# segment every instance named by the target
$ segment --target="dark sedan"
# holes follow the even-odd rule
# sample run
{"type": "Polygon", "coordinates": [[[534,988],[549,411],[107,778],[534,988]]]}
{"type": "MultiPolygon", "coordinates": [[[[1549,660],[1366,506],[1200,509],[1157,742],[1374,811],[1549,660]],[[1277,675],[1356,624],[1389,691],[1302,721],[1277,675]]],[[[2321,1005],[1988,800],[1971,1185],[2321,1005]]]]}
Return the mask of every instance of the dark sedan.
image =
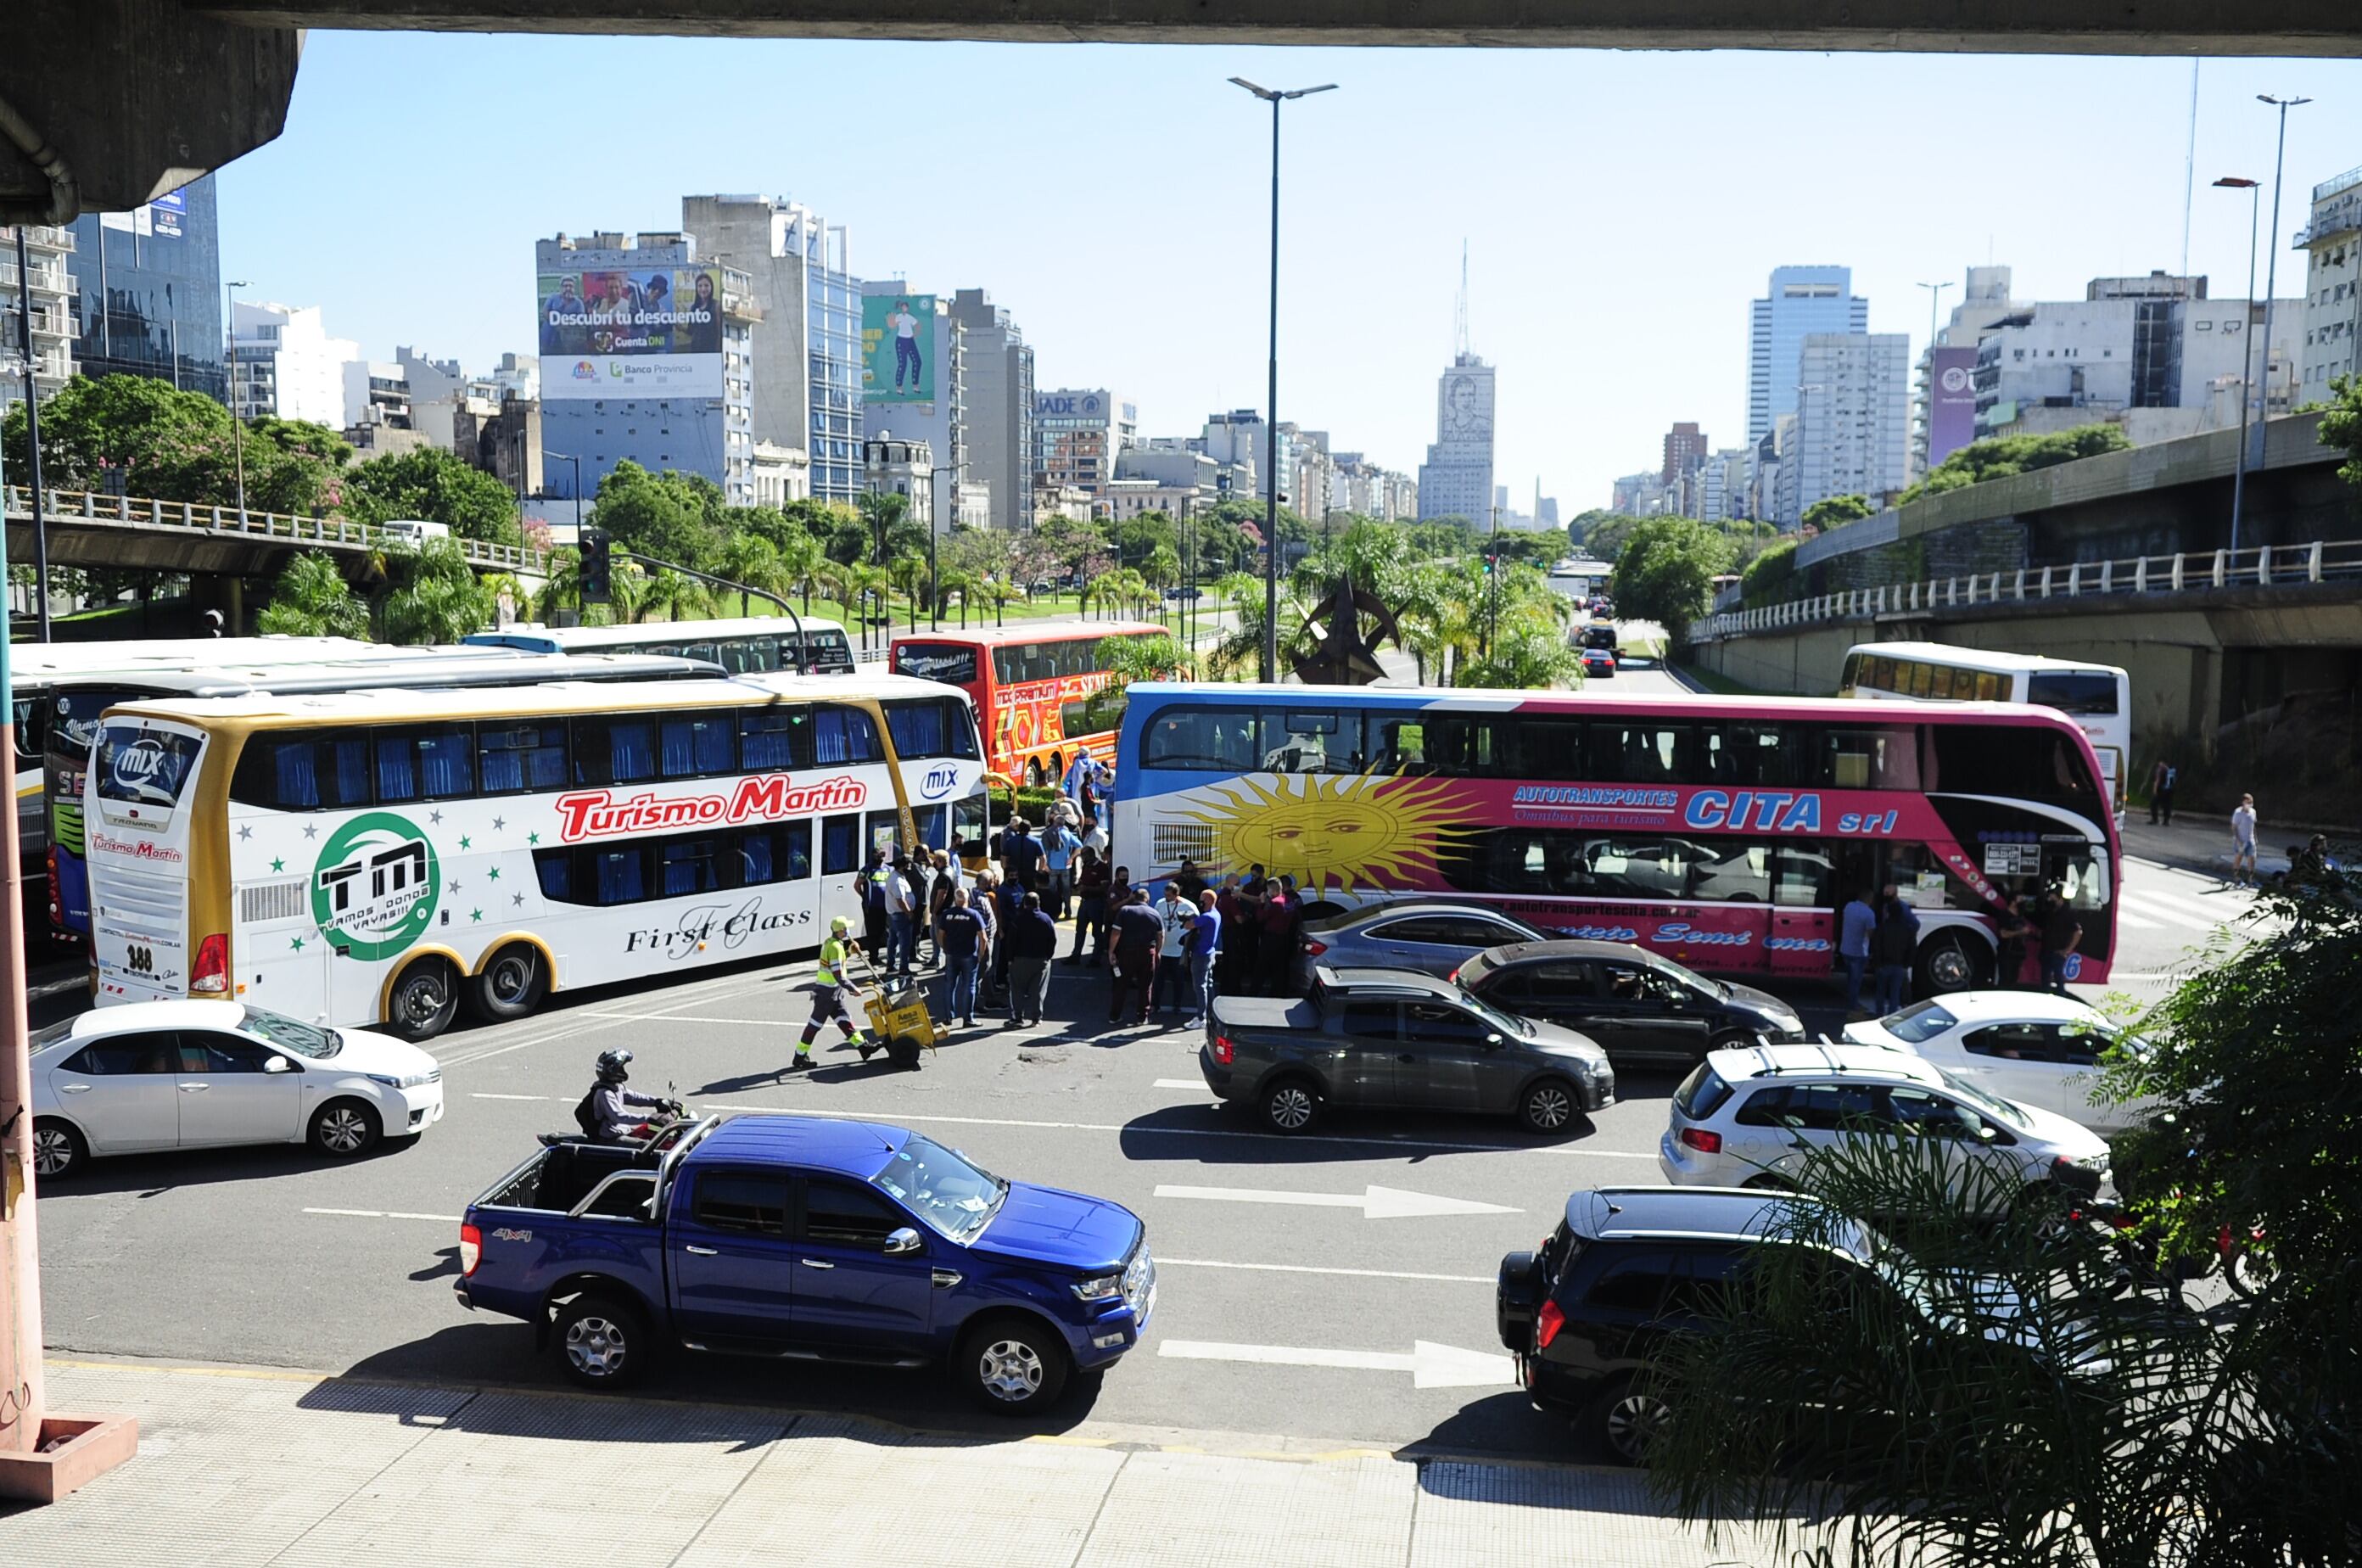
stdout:
{"type": "Polygon", "coordinates": [[[1804,1023],[1789,1004],[1762,991],[1703,977],[1656,955],[1624,944],[1570,940],[1507,944],[1476,955],[1461,967],[1455,978],[1472,994],[1503,1011],[1561,1025],[1591,1038],[1618,1065],[1687,1068],[1716,1048],[1805,1040],[1804,1023]]]}

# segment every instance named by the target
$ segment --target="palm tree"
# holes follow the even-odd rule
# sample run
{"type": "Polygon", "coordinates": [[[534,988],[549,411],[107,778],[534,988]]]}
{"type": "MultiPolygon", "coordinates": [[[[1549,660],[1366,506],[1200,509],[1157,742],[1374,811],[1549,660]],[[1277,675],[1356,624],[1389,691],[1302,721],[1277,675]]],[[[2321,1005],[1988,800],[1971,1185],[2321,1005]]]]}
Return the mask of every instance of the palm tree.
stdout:
{"type": "Polygon", "coordinates": [[[643,618],[649,590],[649,580],[641,568],[630,563],[620,563],[610,574],[610,602],[607,607],[608,624],[637,624],[643,618]]]}
{"type": "Polygon", "coordinates": [[[797,531],[789,534],[778,547],[781,576],[786,586],[781,591],[796,590],[801,592],[803,613],[809,616],[814,588],[826,585],[820,569],[829,562],[822,541],[806,532],[797,531]]]}
{"type": "Polygon", "coordinates": [[[943,603],[947,604],[950,595],[956,594],[959,598],[960,627],[966,629],[970,601],[980,590],[980,579],[974,573],[959,568],[950,568],[944,570],[937,587],[943,603]]]}
{"type": "Polygon", "coordinates": [[[1172,547],[1160,543],[1150,551],[1140,570],[1145,588],[1162,600],[1162,591],[1180,584],[1182,578],[1181,563],[1177,553],[1172,547]]]}
{"type": "Polygon", "coordinates": [[[926,554],[914,549],[905,551],[892,559],[885,569],[892,588],[903,593],[908,602],[910,628],[914,631],[918,599],[922,587],[932,591],[926,554]]]}
{"type": "Polygon", "coordinates": [[[546,585],[535,606],[535,618],[553,623],[558,611],[568,607],[580,608],[580,554],[575,547],[563,547],[551,551],[547,557],[546,585]]]}
{"type": "Polygon", "coordinates": [[[741,615],[751,614],[751,590],[784,593],[788,581],[778,549],[761,535],[743,532],[730,537],[721,553],[716,574],[741,585],[741,615]]]}
{"type": "Polygon", "coordinates": [[[275,582],[271,600],[258,621],[261,633],[297,635],[340,635],[367,639],[370,631],[368,605],[354,595],[335,563],[322,552],[307,551],[292,558],[275,582]]]}
{"type": "Polygon", "coordinates": [[[648,583],[639,609],[640,616],[660,612],[664,620],[673,621],[695,619],[710,610],[710,595],[704,585],[678,571],[668,569],[659,571],[648,583]]]}

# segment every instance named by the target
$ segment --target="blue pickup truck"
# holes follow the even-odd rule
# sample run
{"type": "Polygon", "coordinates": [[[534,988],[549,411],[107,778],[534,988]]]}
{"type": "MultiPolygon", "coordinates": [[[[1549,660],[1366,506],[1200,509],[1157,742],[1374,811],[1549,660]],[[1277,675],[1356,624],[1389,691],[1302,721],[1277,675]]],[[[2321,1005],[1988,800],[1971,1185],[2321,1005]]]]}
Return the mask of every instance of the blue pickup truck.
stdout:
{"type": "Polygon", "coordinates": [[[576,1383],[607,1389],[630,1384],[668,1347],[758,1356],[947,1369],[987,1409],[1020,1415],[1051,1405],[1073,1372],[1108,1366],[1139,1343],[1155,1303],[1156,1276],[1142,1221],[1120,1204],[999,1177],[920,1134],[883,1124],[768,1113],[705,1118],[660,1149],[554,1140],[468,1206],[461,1227],[461,1304],[532,1322],[576,1383]]]}

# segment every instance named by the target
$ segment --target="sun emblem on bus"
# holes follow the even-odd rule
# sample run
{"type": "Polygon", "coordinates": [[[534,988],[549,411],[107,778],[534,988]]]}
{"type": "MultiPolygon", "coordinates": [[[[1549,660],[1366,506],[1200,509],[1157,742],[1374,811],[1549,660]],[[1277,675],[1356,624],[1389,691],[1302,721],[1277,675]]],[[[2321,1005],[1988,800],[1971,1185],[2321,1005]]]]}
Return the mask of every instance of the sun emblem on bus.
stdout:
{"type": "Polygon", "coordinates": [[[1401,886],[1419,872],[1433,872],[1437,850],[1473,833],[1451,819],[1450,787],[1441,783],[1364,776],[1277,775],[1267,784],[1253,777],[1240,778],[1235,787],[1216,786],[1193,802],[1188,816],[1214,831],[1213,865],[1239,872],[1259,864],[1273,875],[1293,874],[1303,890],[1401,886]]]}

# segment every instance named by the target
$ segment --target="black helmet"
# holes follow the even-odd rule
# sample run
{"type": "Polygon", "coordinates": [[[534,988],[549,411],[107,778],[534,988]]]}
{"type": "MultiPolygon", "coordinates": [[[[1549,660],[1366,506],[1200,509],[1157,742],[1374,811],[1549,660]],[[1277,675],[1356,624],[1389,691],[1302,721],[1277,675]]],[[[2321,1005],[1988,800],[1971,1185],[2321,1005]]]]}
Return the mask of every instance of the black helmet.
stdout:
{"type": "Polygon", "coordinates": [[[596,1067],[597,1080],[603,1085],[619,1085],[627,1080],[627,1066],[633,1059],[633,1053],[627,1049],[611,1049],[601,1054],[597,1059],[596,1067]]]}

